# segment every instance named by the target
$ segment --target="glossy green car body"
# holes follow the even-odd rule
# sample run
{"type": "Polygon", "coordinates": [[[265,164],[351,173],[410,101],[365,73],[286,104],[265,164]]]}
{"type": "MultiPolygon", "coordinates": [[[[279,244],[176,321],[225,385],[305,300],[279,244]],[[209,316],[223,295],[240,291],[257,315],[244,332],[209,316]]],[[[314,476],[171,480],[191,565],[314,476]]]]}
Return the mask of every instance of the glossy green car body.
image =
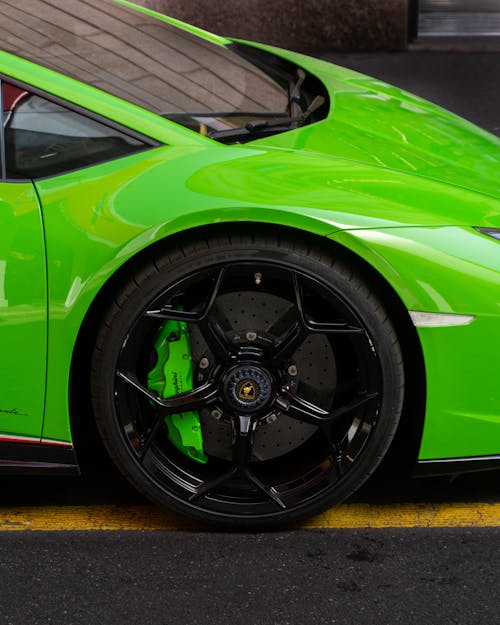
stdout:
{"type": "MultiPolygon", "coordinates": [[[[1,366],[0,437],[8,445],[18,442],[72,447],[72,398],[86,391],[87,381],[75,363],[90,332],[97,327],[101,301],[111,296],[114,286],[150,249],[165,246],[186,233],[204,229],[223,232],[230,223],[247,232],[259,224],[271,230],[293,231],[325,241],[357,263],[402,306],[398,324],[417,337],[420,349],[414,350],[415,370],[425,377],[425,414],[414,416],[424,422],[419,461],[491,460],[500,457],[500,396],[497,385],[500,357],[494,346],[500,343],[500,242],[475,228],[500,229],[500,140],[438,107],[378,81],[307,56],[249,43],[291,62],[318,78],[329,91],[329,112],[321,121],[238,145],[224,145],[109,94],[8,53],[0,52],[0,74],[88,111],[152,140],[149,149],[121,158],[33,181],[0,181],[1,244],[0,323],[1,366]],[[456,326],[452,316],[443,327],[411,322],[410,312],[465,316],[468,322],[456,326]]],[[[223,47],[230,41],[169,21],[223,47]]],[[[34,468],[50,468],[41,461],[34,468]]]]}

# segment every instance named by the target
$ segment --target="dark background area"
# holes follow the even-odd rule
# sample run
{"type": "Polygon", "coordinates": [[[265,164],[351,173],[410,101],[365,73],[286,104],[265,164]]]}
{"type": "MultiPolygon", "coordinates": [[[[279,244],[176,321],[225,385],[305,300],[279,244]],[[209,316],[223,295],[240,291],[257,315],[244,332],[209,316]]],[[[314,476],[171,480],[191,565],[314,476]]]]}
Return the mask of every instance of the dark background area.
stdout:
{"type": "Polygon", "coordinates": [[[404,50],[407,44],[409,5],[407,0],[271,0],[195,0],[138,0],[139,3],[177,18],[225,36],[259,41],[279,46],[301,50],[324,49],[363,50],[404,50]]]}

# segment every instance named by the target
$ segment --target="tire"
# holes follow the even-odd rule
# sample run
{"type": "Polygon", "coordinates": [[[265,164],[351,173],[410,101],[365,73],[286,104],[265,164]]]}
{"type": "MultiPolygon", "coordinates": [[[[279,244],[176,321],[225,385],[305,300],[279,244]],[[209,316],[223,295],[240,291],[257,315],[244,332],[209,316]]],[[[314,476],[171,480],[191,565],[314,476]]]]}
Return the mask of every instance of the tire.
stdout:
{"type": "Polygon", "coordinates": [[[400,419],[404,388],[403,362],[396,332],[383,306],[364,280],[322,246],[311,250],[292,238],[227,236],[194,241],[159,255],[134,274],[109,306],[96,340],[91,373],[92,401],[99,430],[113,461],[134,486],[151,500],[199,522],[224,528],[265,529],[291,525],[321,512],[351,495],[375,470],[390,445],[400,419]],[[181,372],[172,355],[161,357],[161,350],[179,348],[179,334],[167,335],[172,327],[187,329],[184,359],[192,370],[193,382],[185,372],[183,383],[177,386],[181,372]],[[163,385],[163,377],[174,379],[175,392],[163,385]],[[151,384],[154,369],[160,372],[160,386],[151,384]],[[194,443],[184,444],[192,432],[199,433],[194,443]]]}

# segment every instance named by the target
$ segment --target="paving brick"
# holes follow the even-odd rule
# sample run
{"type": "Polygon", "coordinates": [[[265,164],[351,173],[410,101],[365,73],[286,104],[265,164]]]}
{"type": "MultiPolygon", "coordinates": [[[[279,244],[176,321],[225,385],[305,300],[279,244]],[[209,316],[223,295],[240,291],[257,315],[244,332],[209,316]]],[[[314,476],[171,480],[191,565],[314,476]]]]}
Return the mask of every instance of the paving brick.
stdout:
{"type": "Polygon", "coordinates": [[[272,0],[198,0],[194,1],[180,0],[135,0],[141,4],[225,36],[254,40],[296,49],[397,50],[406,48],[407,32],[407,0],[272,0]]]}

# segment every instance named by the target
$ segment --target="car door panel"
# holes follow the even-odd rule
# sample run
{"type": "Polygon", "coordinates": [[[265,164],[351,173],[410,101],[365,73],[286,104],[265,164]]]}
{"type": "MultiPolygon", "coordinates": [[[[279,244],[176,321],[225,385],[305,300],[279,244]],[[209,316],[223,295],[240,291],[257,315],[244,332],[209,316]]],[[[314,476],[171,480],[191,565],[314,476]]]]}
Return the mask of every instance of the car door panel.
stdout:
{"type": "Polygon", "coordinates": [[[47,319],[46,266],[42,219],[37,195],[32,182],[0,182],[0,415],[0,440],[24,440],[24,437],[39,439],[43,421],[46,369],[47,319]]]}

